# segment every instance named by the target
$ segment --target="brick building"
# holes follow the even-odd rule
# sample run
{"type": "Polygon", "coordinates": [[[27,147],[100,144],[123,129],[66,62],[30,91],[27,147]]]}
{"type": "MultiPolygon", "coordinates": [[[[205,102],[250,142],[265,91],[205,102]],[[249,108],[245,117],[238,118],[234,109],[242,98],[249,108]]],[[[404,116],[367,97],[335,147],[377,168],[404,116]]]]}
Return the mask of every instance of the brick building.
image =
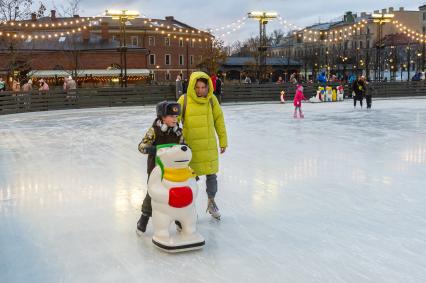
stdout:
{"type": "MultiPolygon", "coordinates": [[[[59,78],[68,74],[78,77],[79,82],[94,81],[108,84],[116,82],[124,65],[120,55],[120,42],[124,37],[118,21],[108,17],[94,18],[82,18],[78,16],[71,18],[57,18],[55,11],[51,11],[51,16],[37,19],[34,14],[31,20],[0,25],[0,74],[12,76],[28,76],[47,79],[57,83],[59,78]]],[[[212,35],[181,22],[171,16],[164,19],[158,19],[136,18],[125,23],[125,40],[127,48],[127,60],[128,80],[129,84],[145,82],[150,79],[160,82],[174,81],[179,73],[188,78],[191,72],[199,69],[199,65],[211,50],[212,35]]]]}
{"type": "Polygon", "coordinates": [[[425,43],[407,36],[393,23],[388,23],[383,26],[382,47],[380,61],[376,60],[377,48],[379,42],[377,24],[372,21],[372,13],[394,14],[394,19],[408,28],[415,33],[425,34],[426,28],[426,6],[424,5],[413,11],[402,8],[396,9],[392,7],[368,13],[364,12],[357,14],[348,11],[340,20],[327,23],[316,24],[291,34],[282,40],[281,44],[270,49],[271,56],[283,56],[303,62],[301,72],[316,78],[317,73],[327,69],[329,73],[339,74],[343,76],[353,73],[360,73],[367,74],[371,78],[378,76],[374,71],[379,63],[383,67],[381,77],[389,79],[402,77],[406,80],[410,73],[424,69],[426,52],[425,43]],[[396,60],[392,57],[396,54],[386,49],[397,49],[396,45],[392,42],[391,38],[398,38],[397,43],[405,52],[399,52],[398,65],[393,64],[396,60]],[[398,77],[391,75],[397,71],[405,74],[398,77]],[[406,39],[401,41],[402,37],[406,39]]]}

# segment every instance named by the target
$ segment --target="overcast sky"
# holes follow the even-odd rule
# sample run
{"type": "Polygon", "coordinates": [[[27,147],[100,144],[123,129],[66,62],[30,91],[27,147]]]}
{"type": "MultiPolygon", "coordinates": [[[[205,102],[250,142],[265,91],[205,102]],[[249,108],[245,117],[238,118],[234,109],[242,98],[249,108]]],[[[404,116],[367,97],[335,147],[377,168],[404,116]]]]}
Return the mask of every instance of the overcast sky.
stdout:
{"type": "MultiPolygon", "coordinates": [[[[258,10],[272,10],[278,12],[280,16],[292,23],[301,26],[307,26],[315,23],[328,21],[337,19],[343,16],[345,11],[362,12],[371,12],[378,9],[393,7],[398,10],[399,6],[409,10],[418,10],[418,7],[426,2],[426,1],[405,0],[401,1],[387,0],[359,0],[355,1],[335,0],[318,1],[308,0],[301,1],[293,0],[238,0],[196,1],[182,0],[178,1],[174,0],[124,0],[119,2],[115,0],[82,0],[81,5],[81,15],[100,15],[105,9],[119,8],[126,8],[130,10],[136,10],[148,17],[164,19],[165,16],[173,16],[179,20],[195,27],[203,29],[221,27],[245,16],[249,11],[258,10]]],[[[226,37],[227,41],[241,40],[250,36],[258,34],[258,25],[254,22],[250,21],[238,31],[226,37]]],[[[281,27],[279,23],[275,22],[268,25],[268,32],[281,27]]],[[[61,1],[58,0],[55,2],[60,5],[61,1]]]]}

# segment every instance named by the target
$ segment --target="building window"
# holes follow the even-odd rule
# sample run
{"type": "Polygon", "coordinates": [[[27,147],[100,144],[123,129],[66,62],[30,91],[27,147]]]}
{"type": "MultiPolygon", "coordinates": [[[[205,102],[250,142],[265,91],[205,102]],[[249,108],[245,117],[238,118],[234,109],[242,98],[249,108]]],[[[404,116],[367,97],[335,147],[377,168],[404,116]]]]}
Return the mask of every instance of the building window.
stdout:
{"type": "Polygon", "coordinates": [[[119,41],[120,40],[119,36],[115,35],[112,35],[112,41],[119,41]]]}
{"type": "Polygon", "coordinates": [[[169,37],[165,37],[165,46],[170,46],[170,38],[169,37]]]}
{"type": "Polygon", "coordinates": [[[149,57],[149,64],[151,65],[155,65],[155,60],[156,62],[155,58],[155,54],[150,54],[149,57]]]}
{"type": "Polygon", "coordinates": [[[167,71],[166,74],[166,80],[170,80],[171,77],[170,72],[171,71],[167,71]]]}
{"type": "Polygon", "coordinates": [[[131,45],[136,46],[138,46],[138,36],[131,36],[131,45]]]}
{"type": "Polygon", "coordinates": [[[361,40],[359,43],[359,48],[362,49],[363,47],[363,42],[361,40]]]}
{"type": "Polygon", "coordinates": [[[179,55],[179,65],[184,65],[184,55],[179,55]]]}
{"type": "Polygon", "coordinates": [[[179,39],[179,46],[182,47],[184,46],[184,42],[183,39],[179,39]]]}
{"type": "Polygon", "coordinates": [[[155,46],[155,37],[151,36],[149,36],[149,46],[155,46]]]}
{"type": "Polygon", "coordinates": [[[424,12],[423,15],[423,20],[426,21],[426,12],[424,12]]]}
{"type": "Polygon", "coordinates": [[[192,55],[190,55],[190,65],[193,65],[194,63],[194,56],[192,55]]]}
{"type": "Polygon", "coordinates": [[[170,54],[166,54],[165,57],[165,65],[171,65],[171,55],[170,54]]]}
{"type": "Polygon", "coordinates": [[[192,49],[195,45],[194,46],[195,42],[196,41],[192,40],[190,42],[190,47],[192,47],[192,49]]]}
{"type": "Polygon", "coordinates": [[[201,63],[203,60],[203,56],[201,55],[199,55],[199,62],[201,63]]]}
{"type": "Polygon", "coordinates": [[[370,42],[368,39],[366,42],[366,48],[370,48],[370,42]]]}

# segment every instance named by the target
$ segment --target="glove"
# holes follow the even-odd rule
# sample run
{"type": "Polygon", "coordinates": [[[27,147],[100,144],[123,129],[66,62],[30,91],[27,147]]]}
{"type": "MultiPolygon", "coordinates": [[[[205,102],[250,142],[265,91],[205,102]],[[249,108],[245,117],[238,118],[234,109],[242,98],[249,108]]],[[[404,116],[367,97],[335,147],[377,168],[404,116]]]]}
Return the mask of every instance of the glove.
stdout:
{"type": "Polygon", "coordinates": [[[149,146],[144,148],[144,152],[147,154],[156,154],[156,146],[149,146]]]}

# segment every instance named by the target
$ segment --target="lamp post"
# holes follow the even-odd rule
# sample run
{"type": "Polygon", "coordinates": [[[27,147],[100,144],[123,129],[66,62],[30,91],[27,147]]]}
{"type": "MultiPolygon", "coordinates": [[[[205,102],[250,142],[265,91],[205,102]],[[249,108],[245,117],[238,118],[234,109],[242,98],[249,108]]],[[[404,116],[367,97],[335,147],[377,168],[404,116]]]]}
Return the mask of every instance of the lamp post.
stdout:
{"type": "MultiPolygon", "coordinates": [[[[425,62],[426,46],[426,41],[425,40],[421,41],[422,43],[422,50],[421,61],[422,59],[421,64],[421,71],[424,72],[425,70],[425,62]]],[[[426,29],[425,25],[423,28],[423,38],[425,37],[426,29]]]]}
{"type": "Polygon", "coordinates": [[[422,68],[422,64],[421,61],[422,57],[422,53],[423,52],[419,51],[417,53],[417,60],[418,58],[417,63],[417,69],[418,71],[422,71],[423,70],[419,68],[422,68]]]}
{"type": "Polygon", "coordinates": [[[408,45],[406,48],[407,52],[406,50],[407,56],[407,72],[408,78],[407,76],[407,81],[410,81],[410,77],[411,61],[411,49],[410,42],[409,40],[408,45]]]}
{"type": "Polygon", "coordinates": [[[126,32],[126,23],[130,20],[134,19],[140,15],[137,11],[130,11],[126,9],[121,10],[106,10],[105,15],[110,16],[115,20],[119,20],[120,26],[120,45],[119,49],[120,53],[120,65],[123,66],[124,64],[124,79],[123,76],[123,67],[121,67],[121,87],[127,87],[127,55],[126,32]]]}
{"type": "Polygon", "coordinates": [[[270,21],[277,18],[278,14],[275,12],[255,11],[248,13],[248,17],[259,21],[259,45],[258,50],[259,54],[258,59],[259,71],[258,76],[259,84],[263,75],[264,75],[266,63],[267,40],[266,31],[266,24],[270,21]]]}
{"type": "Polygon", "coordinates": [[[378,13],[380,14],[372,14],[372,16],[373,22],[377,24],[377,30],[376,57],[375,78],[375,79],[380,81],[381,79],[382,66],[381,65],[381,51],[383,47],[382,40],[383,26],[385,23],[389,23],[394,18],[394,14],[378,13]]]}

